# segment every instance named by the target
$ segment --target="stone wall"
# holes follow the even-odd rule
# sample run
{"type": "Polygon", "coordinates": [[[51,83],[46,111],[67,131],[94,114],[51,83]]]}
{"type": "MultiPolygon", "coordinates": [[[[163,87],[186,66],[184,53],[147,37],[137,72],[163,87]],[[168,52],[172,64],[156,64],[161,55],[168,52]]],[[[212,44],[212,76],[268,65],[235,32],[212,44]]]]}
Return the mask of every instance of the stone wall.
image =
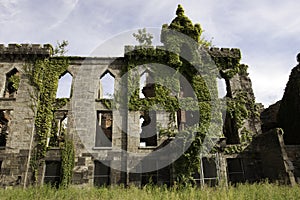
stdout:
{"type": "MultiPolygon", "coordinates": [[[[142,146],[140,138],[141,128],[140,119],[141,111],[130,111],[119,102],[108,99],[98,99],[102,96],[99,84],[100,77],[109,72],[114,78],[115,92],[126,99],[128,90],[122,79],[122,74],[126,65],[123,57],[111,58],[68,57],[70,64],[67,70],[72,76],[72,90],[70,100],[65,106],[56,111],[58,116],[60,111],[67,116],[67,130],[74,140],[75,150],[75,166],[73,170],[73,176],[72,183],[79,185],[94,185],[97,175],[95,171],[97,160],[107,164],[109,184],[133,184],[139,186],[145,184],[145,179],[149,174],[140,172],[147,164],[152,165],[154,161],[156,166],[164,166],[156,170],[157,184],[170,184],[174,179],[172,162],[176,159],[176,152],[181,152],[183,147],[182,140],[172,143],[170,153],[166,156],[157,157],[152,153],[171,143],[174,138],[160,138],[157,134],[157,146],[142,146]],[[102,112],[112,112],[112,134],[111,145],[105,146],[97,146],[95,141],[97,132],[97,115],[102,112]],[[112,103],[111,108],[107,103],[112,103]]],[[[25,64],[30,67],[27,61],[38,57],[43,58],[51,56],[52,47],[47,45],[43,47],[36,45],[11,45],[4,47],[0,45],[0,111],[10,111],[9,131],[6,146],[0,149],[1,173],[1,186],[16,185],[28,185],[32,183],[32,173],[29,162],[34,144],[34,121],[35,111],[33,101],[33,89],[30,85],[26,72],[25,64]],[[5,96],[7,73],[14,69],[19,72],[20,80],[20,85],[17,91],[13,96],[5,96]]],[[[237,162],[231,159],[242,159],[243,181],[254,182],[266,178],[273,180],[282,180],[293,183],[290,166],[278,131],[260,135],[260,121],[255,118],[248,118],[243,121],[243,126],[252,131],[255,136],[254,142],[243,151],[232,154],[224,154],[219,148],[219,179],[226,182],[230,178],[228,172],[228,161],[237,162]]],[[[238,92],[244,91],[249,101],[255,101],[250,78],[245,74],[237,74],[230,79],[226,79],[227,89],[227,97],[233,99],[238,92]]],[[[240,51],[236,49],[219,49],[215,48],[208,51],[213,58],[224,58],[229,57],[240,60],[240,51]]],[[[45,158],[45,162],[61,162],[61,150],[58,146],[49,149],[45,158]]],[[[169,113],[157,110],[155,118],[161,128],[167,128],[169,124],[169,113]]],[[[44,183],[46,165],[42,165],[38,171],[38,183],[44,183]]],[[[294,163],[298,162],[293,151],[288,151],[294,163]]],[[[267,122],[276,120],[267,116],[267,122]]],[[[172,126],[176,127],[176,120],[172,126]]],[[[230,69],[229,65],[223,67],[230,69]]],[[[160,131],[155,130],[155,135],[160,131]]],[[[232,120],[233,126],[236,121],[232,120]]]]}

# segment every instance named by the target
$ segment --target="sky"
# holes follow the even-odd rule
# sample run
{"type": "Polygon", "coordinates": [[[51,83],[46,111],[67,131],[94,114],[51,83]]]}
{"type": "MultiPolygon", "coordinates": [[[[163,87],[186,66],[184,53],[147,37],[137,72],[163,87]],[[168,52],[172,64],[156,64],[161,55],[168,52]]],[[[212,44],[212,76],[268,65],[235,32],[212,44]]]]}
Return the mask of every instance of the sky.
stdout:
{"type": "MultiPolygon", "coordinates": [[[[300,51],[300,19],[299,14],[300,2],[295,0],[251,0],[170,0],[166,1],[158,0],[132,0],[128,1],[116,0],[53,0],[49,1],[39,0],[0,0],[0,43],[6,44],[13,43],[49,43],[55,45],[57,41],[68,40],[68,55],[81,56],[91,56],[97,48],[121,34],[142,28],[158,30],[165,23],[170,23],[174,18],[177,5],[181,4],[185,10],[185,14],[195,23],[200,23],[206,39],[211,39],[215,47],[238,48],[242,51],[242,63],[249,65],[249,72],[257,102],[263,103],[267,107],[282,98],[283,94],[291,69],[297,65],[296,56],[300,51]]],[[[133,38],[132,43],[136,44],[133,38]]]]}

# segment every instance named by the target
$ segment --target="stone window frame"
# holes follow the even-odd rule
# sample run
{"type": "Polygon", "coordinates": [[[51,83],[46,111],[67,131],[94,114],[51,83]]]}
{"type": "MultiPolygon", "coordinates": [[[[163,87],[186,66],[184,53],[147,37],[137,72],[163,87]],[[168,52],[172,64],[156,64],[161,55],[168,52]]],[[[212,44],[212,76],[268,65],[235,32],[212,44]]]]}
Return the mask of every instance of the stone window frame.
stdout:
{"type": "Polygon", "coordinates": [[[71,84],[69,89],[70,91],[70,93],[68,97],[56,97],[57,99],[61,98],[65,98],[70,99],[72,97],[73,91],[74,75],[68,70],[65,71],[59,76],[57,88],[56,95],[58,91],[60,85],[59,84],[59,80],[64,76],[67,74],[70,74],[71,78],[71,84]]]}
{"type": "MultiPolygon", "coordinates": [[[[95,140],[93,149],[112,149],[113,145],[113,128],[114,124],[113,121],[114,117],[113,116],[113,112],[110,110],[97,110],[96,113],[96,125],[95,140]],[[107,137],[104,132],[103,131],[102,122],[99,121],[99,115],[102,113],[110,113],[111,115],[111,128],[110,137],[112,138],[107,138],[107,137]],[[104,140],[110,140],[110,145],[102,144],[101,146],[101,137],[102,137],[105,136],[104,140]],[[100,138],[100,144],[98,141],[100,138]],[[99,129],[100,127],[100,131],[99,129]]],[[[107,142],[109,141],[105,141],[107,142]]]]}
{"type": "Polygon", "coordinates": [[[101,75],[99,79],[99,86],[98,95],[98,99],[113,99],[113,97],[115,93],[116,89],[115,90],[116,80],[116,75],[108,69],[104,71],[101,75]],[[111,94],[110,93],[108,94],[112,96],[109,98],[105,98],[104,95],[106,94],[101,94],[104,92],[102,86],[102,81],[101,79],[105,77],[107,74],[111,76],[113,79],[113,90],[111,94]]]}

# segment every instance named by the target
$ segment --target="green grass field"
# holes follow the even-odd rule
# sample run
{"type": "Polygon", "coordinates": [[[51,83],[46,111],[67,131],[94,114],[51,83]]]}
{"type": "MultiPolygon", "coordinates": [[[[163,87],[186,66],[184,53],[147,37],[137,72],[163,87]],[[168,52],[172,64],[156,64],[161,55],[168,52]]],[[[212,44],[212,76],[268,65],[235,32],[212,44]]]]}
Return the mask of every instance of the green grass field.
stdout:
{"type": "Polygon", "coordinates": [[[67,189],[55,189],[47,186],[41,187],[34,187],[26,189],[17,188],[11,189],[0,189],[0,199],[9,199],[14,200],[18,199],[22,200],[27,199],[53,199],[57,200],[64,199],[77,200],[88,199],[86,200],[95,199],[104,199],[130,200],[171,199],[189,200],[193,199],[226,200],[230,199],[235,200],[247,199],[251,200],[262,199],[275,200],[277,199],[300,200],[300,186],[290,187],[292,186],[282,186],[266,183],[261,184],[251,184],[239,185],[235,187],[229,186],[231,187],[202,188],[202,189],[193,187],[179,188],[167,188],[163,187],[147,186],[141,189],[135,187],[125,188],[120,186],[116,186],[107,188],[96,188],[92,187],[84,188],[77,188],[73,186],[67,189]]]}

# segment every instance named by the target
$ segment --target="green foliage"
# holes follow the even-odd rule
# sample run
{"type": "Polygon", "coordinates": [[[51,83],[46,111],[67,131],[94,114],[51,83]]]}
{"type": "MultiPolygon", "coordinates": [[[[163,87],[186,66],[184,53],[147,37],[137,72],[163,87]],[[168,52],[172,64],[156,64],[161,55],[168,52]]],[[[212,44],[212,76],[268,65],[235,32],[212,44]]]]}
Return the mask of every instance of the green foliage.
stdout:
{"type": "MultiPolygon", "coordinates": [[[[33,155],[31,161],[31,165],[35,182],[37,181],[38,171],[39,167],[43,165],[47,150],[47,138],[57,134],[58,127],[54,119],[54,111],[66,105],[69,99],[64,98],[56,99],[56,94],[59,76],[66,71],[69,65],[69,61],[63,57],[58,58],[52,58],[38,59],[33,62],[33,66],[28,70],[28,75],[31,85],[34,87],[36,94],[32,99],[36,101],[37,109],[35,119],[36,145],[33,151],[33,155]]],[[[68,186],[71,180],[72,171],[74,164],[74,149],[72,141],[65,138],[64,145],[62,151],[62,170],[63,174],[62,181],[63,186],[68,186]]],[[[59,48],[63,48],[58,53],[63,53],[63,49],[68,44],[64,42],[59,48]]]]}
{"type": "Polygon", "coordinates": [[[55,99],[54,106],[54,110],[57,110],[65,106],[70,100],[69,98],[57,98],[59,99],[55,99]]]}
{"type": "Polygon", "coordinates": [[[38,142],[37,147],[37,156],[38,160],[44,157],[46,153],[47,137],[49,137],[51,132],[53,117],[53,113],[55,109],[56,101],[56,94],[58,83],[59,76],[67,69],[68,65],[68,61],[65,59],[57,59],[48,58],[41,60],[36,60],[33,67],[31,77],[30,75],[32,85],[34,85],[37,92],[37,112],[35,120],[35,128],[38,142]]]}
{"type": "Polygon", "coordinates": [[[75,156],[73,140],[69,137],[71,136],[66,135],[65,138],[64,144],[62,150],[61,157],[62,155],[62,180],[61,185],[65,188],[69,186],[72,180],[72,171],[74,167],[75,163],[75,156]]]}
{"type": "Polygon", "coordinates": [[[142,28],[144,29],[140,29],[139,28],[138,33],[133,33],[133,35],[142,47],[143,46],[151,46],[152,44],[153,35],[149,33],[147,33],[146,28],[142,28]]]}
{"type": "Polygon", "coordinates": [[[68,47],[69,42],[66,40],[61,41],[63,42],[58,42],[57,40],[57,44],[54,50],[53,51],[53,55],[61,56],[65,55],[65,52],[66,54],[68,50],[66,50],[67,45],[68,47]]]}
{"type": "MultiPolygon", "coordinates": [[[[137,111],[152,110],[164,110],[174,116],[176,112],[182,109],[189,111],[199,112],[199,123],[187,127],[183,132],[177,133],[172,126],[159,130],[161,136],[165,136],[172,137],[178,134],[182,135],[185,139],[184,144],[189,145],[188,149],[180,159],[175,162],[176,173],[181,182],[191,178],[194,172],[200,168],[199,155],[203,139],[207,133],[212,120],[211,119],[215,117],[221,119],[221,116],[212,114],[211,101],[217,100],[216,76],[217,70],[205,62],[204,58],[197,54],[200,45],[209,46],[208,42],[201,38],[202,31],[199,24],[194,25],[184,14],[183,8],[179,5],[176,12],[177,16],[170,25],[163,25],[161,36],[161,40],[164,44],[164,49],[156,48],[149,46],[140,46],[133,48],[127,47],[125,54],[125,59],[127,63],[127,69],[123,73],[128,72],[128,87],[132,94],[129,98],[129,110],[137,111]],[[157,63],[166,65],[174,69],[175,72],[173,76],[169,76],[162,68],[151,68],[151,73],[155,74],[153,78],[155,83],[154,87],[155,95],[144,99],[139,99],[139,80],[135,74],[131,74],[130,70],[137,66],[146,65],[149,63],[157,63]],[[183,75],[189,82],[193,89],[195,97],[177,97],[181,91],[180,86],[184,83],[180,83],[179,75],[183,75]],[[187,35],[182,37],[178,32],[187,35]]],[[[170,124],[174,123],[175,119],[172,120],[170,124]]]]}
{"type": "Polygon", "coordinates": [[[8,78],[8,85],[10,86],[9,90],[13,91],[17,91],[19,87],[20,79],[20,78],[19,74],[14,74],[8,78]]]}
{"type": "Polygon", "coordinates": [[[83,200],[97,199],[106,200],[119,199],[126,200],[139,199],[148,200],[159,199],[182,200],[189,200],[193,199],[210,200],[212,199],[217,200],[240,200],[245,199],[249,200],[256,199],[258,200],[283,199],[289,200],[294,199],[300,199],[300,189],[299,185],[293,187],[267,183],[257,183],[253,184],[238,184],[237,186],[219,187],[205,187],[201,189],[197,187],[176,185],[170,188],[162,186],[152,186],[148,185],[142,188],[132,187],[124,188],[124,186],[114,186],[109,188],[103,187],[99,188],[89,187],[84,188],[72,187],[65,189],[60,189],[52,188],[49,186],[35,187],[31,187],[27,189],[18,188],[12,189],[0,189],[0,193],[1,199],[6,200],[12,199],[17,200],[45,199],[52,200],[62,199],[83,200]]]}

